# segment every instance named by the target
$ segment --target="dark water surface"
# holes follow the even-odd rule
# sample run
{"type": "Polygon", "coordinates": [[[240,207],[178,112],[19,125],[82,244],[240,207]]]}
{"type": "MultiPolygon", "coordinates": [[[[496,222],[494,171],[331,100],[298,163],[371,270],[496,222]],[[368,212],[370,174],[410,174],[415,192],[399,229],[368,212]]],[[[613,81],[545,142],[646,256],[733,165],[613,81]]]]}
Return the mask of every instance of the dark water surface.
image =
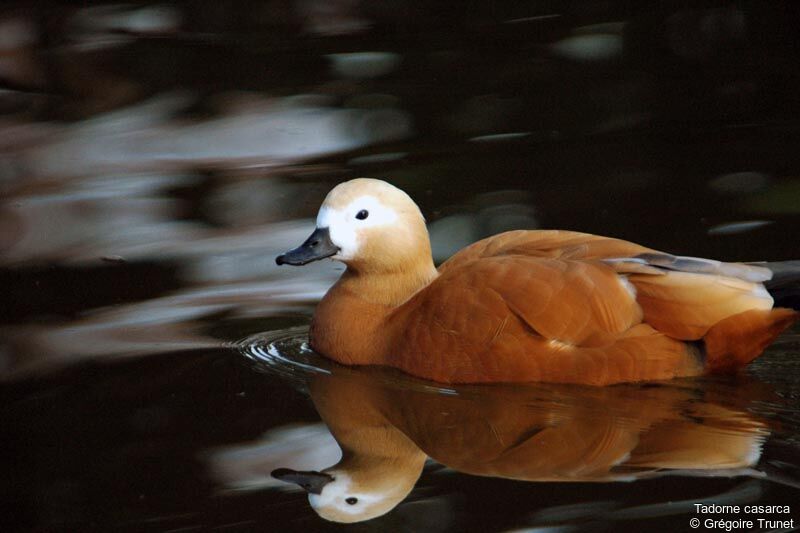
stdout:
{"type": "MultiPolygon", "coordinates": [[[[558,386],[441,387],[382,370],[338,368],[303,346],[313,307],[343,269],[327,261],[301,268],[276,267],[273,257],[305,240],[323,196],[335,183],[361,175],[389,179],[417,200],[429,223],[437,262],[480,237],[515,228],[562,228],[616,236],[670,252],[734,261],[800,259],[800,11],[795,3],[658,2],[294,2],[74,4],[66,2],[0,8],[0,447],[0,528],[4,531],[320,531],[345,527],[319,519],[303,494],[269,476],[274,468],[323,469],[341,458],[331,427],[343,446],[374,449],[396,440],[406,452],[376,476],[411,490],[388,515],[350,527],[358,531],[463,531],[690,530],[690,518],[800,520],[800,328],[789,331],[742,375],[600,389],[558,386]],[[694,503],[788,505],[791,513],[697,514],[694,503]]],[[[368,481],[374,464],[364,458],[350,473],[368,481]]]]}

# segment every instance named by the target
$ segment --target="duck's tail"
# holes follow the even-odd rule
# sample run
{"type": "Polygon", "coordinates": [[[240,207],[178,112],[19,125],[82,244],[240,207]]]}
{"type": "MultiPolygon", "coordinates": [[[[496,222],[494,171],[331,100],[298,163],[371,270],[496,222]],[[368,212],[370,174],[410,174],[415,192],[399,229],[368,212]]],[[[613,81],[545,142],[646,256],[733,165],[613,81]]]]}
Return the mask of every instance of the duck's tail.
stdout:
{"type": "Polygon", "coordinates": [[[760,355],[773,340],[800,318],[800,264],[800,260],[769,263],[751,263],[755,265],[768,268],[772,273],[772,278],[763,283],[774,300],[774,308],[767,310],[751,310],[730,316],[714,325],[703,338],[706,368],[708,372],[722,372],[734,370],[745,365],[760,355]]]}
{"type": "Polygon", "coordinates": [[[792,309],[782,308],[775,308],[770,310],[750,310],[729,317],[715,324],[704,337],[705,363],[707,372],[724,372],[734,370],[745,365],[760,355],[769,344],[782,332],[800,318],[800,313],[792,309]]]}

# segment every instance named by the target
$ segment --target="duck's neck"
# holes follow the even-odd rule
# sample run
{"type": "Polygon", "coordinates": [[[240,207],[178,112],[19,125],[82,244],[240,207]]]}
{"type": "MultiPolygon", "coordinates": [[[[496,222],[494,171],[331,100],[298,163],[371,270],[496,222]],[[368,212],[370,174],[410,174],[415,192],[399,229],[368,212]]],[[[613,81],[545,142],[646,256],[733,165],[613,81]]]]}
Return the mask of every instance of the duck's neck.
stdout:
{"type": "Polygon", "coordinates": [[[417,264],[411,264],[404,268],[386,272],[379,272],[360,270],[356,267],[349,267],[342,276],[332,290],[340,288],[345,290],[374,305],[387,308],[394,308],[405,302],[418,291],[428,285],[438,274],[432,260],[428,259],[417,264]]]}
{"type": "Polygon", "coordinates": [[[389,331],[385,329],[387,317],[397,308],[436,278],[438,274],[432,260],[428,259],[414,264],[406,265],[407,268],[381,272],[363,270],[350,266],[322,300],[315,311],[310,333],[311,344],[313,348],[328,357],[344,364],[381,364],[381,360],[388,350],[389,331]]]}

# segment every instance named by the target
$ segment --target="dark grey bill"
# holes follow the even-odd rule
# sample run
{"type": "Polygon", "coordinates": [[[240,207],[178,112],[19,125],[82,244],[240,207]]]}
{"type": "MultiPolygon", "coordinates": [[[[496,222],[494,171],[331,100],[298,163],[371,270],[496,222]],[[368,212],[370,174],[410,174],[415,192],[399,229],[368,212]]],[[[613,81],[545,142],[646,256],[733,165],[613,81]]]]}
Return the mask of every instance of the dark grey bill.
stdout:
{"type": "Polygon", "coordinates": [[[331,475],[325,473],[314,471],[297,471],[286,468],[280,468],[271,472],[272,477],[285,482],[295,483],[308,492],[314,494],[321,494],[322,488],[334,479],[331,475]]]}
{"type": "Polygon", "coordinates": [[[327,228],[317,228],[302,245],[281,255],[276,258],[276,264],[281,265],[286,264],[298,266],[335,255],[340,250],[330,239],[329,229],[327,228]]]}

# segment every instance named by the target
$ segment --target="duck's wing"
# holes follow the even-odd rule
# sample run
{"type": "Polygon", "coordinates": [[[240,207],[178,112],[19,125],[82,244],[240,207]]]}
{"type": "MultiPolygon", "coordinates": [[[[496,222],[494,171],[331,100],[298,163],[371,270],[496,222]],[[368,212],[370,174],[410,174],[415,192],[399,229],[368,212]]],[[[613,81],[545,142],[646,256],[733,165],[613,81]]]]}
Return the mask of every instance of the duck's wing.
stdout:
{"type": "Polygon", "coordinates": [[[445,272],[398,310],[397,324],[402,324],[403,341],[390,363],[411,373],[443,382],[513,381],[540,381],[602,384],[649,379],[664,379],[700,373],[701,368],[695,353],[680,342],[661,334],[642,322],[642,310],[636,301],[633,291],[611,267],[600,262],[542,258],[520,255],[503,255],[474,260],[445,272]]]}
{"type": "Polygon", "coordinates": [[[727,263],[701,258],[675,256],[659,252],[648,252],[631,257],[607,258],[600,260],[610,266],[619,274],[625,275],[636,289],[636,298],[644,313],[644,321],[660,331],[674,338],[684,340],[697,340],[705,336],[711,328],[728,318],[738,314],[753,311],[767,312],[773,308],[773,299],[762,284],[773,275],[767,268],[739,263],[727,263]]]}
{"type": "Polygon", "coordinates": [[[773,272],[768,268],[750,263],[731,263],[697,257],[677,256],[661,252],[652,251],[626,257],[604,257],[603,261],[614,266],[615,270],[622,273],[638,273],[665,274],[669,272],[680,272],[702,274],[731,278],[754,283],[763,283],[773,278],[773,272]]]}
{"type": "MultiPolygon", "coordinates": [[[[694,257],[677,256],[657,251],[626,241],[583,233],[556,230],[534,231],[521,230],[503,233],[477,242],[458,253],[440,267],[440,272],[444,273],[473,261],[512,256],[559,259],[572,262],[587,262],[600,261],[631,282],[636,292],[636,301],[642,308],[644,321],[659,331],[679,340],[699,340],[715,325],[729,317],[752,310],[769,311],[774,301],[762,283],[771,279],[773,274],[770,269],[756,264],[730,263],[694,257]]],[[[576,288],[585,289],[585,284],[577,283],[576,288]]]]}
{"type": "Polygon", "coordinates": [[[689,341],[703,340],[707,371],[731,370],[746,364],[755,358],[784,330],[796,321],[800,315],[792,309],[774,308],[774,299],[765,286],[772,283],[775,271],[760,264],[728,263],[700,258],[676,256],[659,252],[648,252],[632,257],[607,258],[602,260],[620,274],[624,274],[636,290],[636,298],[643,311],[644,322],[672,338],[689,341]]]}
{"type": "Polygon", "coordinates": [[[454,319],[467,316],[476,308],[478,313],[491,301],[496,307],[482,310],[490,315],[504,312],[512,315],[533,331],[544,338],[572,345],[599,346],[607,344],[615,337],[641,322],[642,312],[634,297],[633,291],[614,270],[601,263],[533,257],[526,255],[499,255],[473,261],[440,276],[431,286],[427,300],[436,300],[438,309],[442,314],[452,314],[454,319]]]}

